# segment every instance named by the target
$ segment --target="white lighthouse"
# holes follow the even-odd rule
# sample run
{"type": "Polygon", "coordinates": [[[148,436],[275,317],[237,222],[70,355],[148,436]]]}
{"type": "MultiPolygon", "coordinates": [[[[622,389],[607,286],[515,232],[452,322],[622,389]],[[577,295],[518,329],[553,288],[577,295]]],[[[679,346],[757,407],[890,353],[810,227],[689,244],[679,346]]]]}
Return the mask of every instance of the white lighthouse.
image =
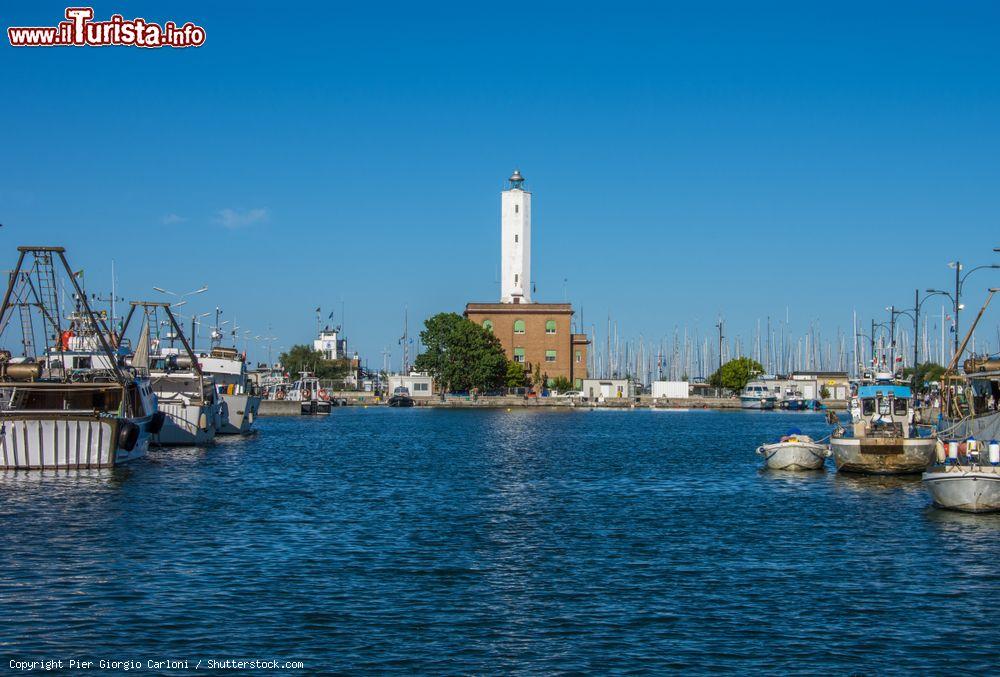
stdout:
{"type": "Polygon", "coordinates": [[[502,276],[501,303],[530,303],[531,285],[530,277],[531,218],[531,193],[523,189],[522,185],[524,180],[519,171],[515,170],[508,181],[508,186],[502,193],[502,241],[501,254],[502,276]]]}

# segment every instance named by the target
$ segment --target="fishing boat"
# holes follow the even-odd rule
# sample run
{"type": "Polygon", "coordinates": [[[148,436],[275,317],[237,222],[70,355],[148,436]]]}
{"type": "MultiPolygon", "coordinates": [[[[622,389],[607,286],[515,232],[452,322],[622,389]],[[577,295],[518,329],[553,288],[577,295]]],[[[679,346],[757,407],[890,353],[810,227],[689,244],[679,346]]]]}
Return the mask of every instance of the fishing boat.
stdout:
{"type": "Polygon", "coordinates": [[[961,344],[940,379],[942,400],[941,413],[937,424],[939,436],[951,439],[972,439],[983,440],[1000,439],[1000,356],[974,355],[962,363],[962,373],[958,373],[957,365],[980,321],[998,289],[992,288],[961,344]]]}
{"type": "Polygon", "coordinates": [[[0,468],[21,470],[110,468],[146,456],[151,437],[163,423],[148,376],[126,363],[117,350],[116,336],[110,331],[103,317],[94,313],[68,264],[63,247],[18,247],[19,256],[0,307],[0,332],[8,327],[15,312],[21,323],[23,356],[15,359],[9,351],[0,351],[0,468]],[[63,325],[63,311],[57,294],[61,267],[72,286],[78,307],[67,326],[63,325]],[[36,333],[43,337],[42,355],[36,354],[36,333]]]}
{"type": "Polygon", "coordinates": [[[832,454],[826,445],[818,443],[797,429],[792,429],[776,443],[762,445],[757,448],[756,453],[764,458],[765,467],[778,470],[814,470],[823,467],[825,460],[832,454]]]}
{"type": "Polygon", "coordinates": [[[245,435],[251,433],[258,414],[260,396],[255,393],[248,377],[245,356],[237,352],[236,348],[229,348],[217,346],[211,349],[209,353],[200,355],[199,359],[202,371],[213,379],[218,396],[222,404],[221,420],[217,433],[224,435],[245,435]]]}
{"type": "Polygon", "coordinates": [[[932,495],[935,505],[948,509],[976,513],[1000,511],[1000,442],[993,440],[985,444],[971,438],[963,442],[955,440],[945,443],[939,442],[938,462],[923,474],[922,479],[932,495]]]}
{"type": "Polygon", "coordinates": [[[161,313],[171,330],[166,339],[173,343],[179,342],[182,347],[164,346],[160,337],[150,339],[148,349],[141,338],[135,352],[145,349],[150,351],[150,380],[157,399],[158,407],[166,416],[161,430],[153,437],[152,444],[162,446],[204,445],[213,441],[222,420],[222,407],[212,378],[205,375],[167,302],[134,301],[122,326],[122,335],[126,333],[137,308],[144,317],[144,325],[159,327],[161,313]]]}
{"type": "Polygon", "coordinates": [[[838,427],[831,437],[830,446],[838,471],[877,474],[911,474],[923,472],[934,461],[936,442],[935,437],[920,437],[914,421],[914,405],[911,387],[893,382],[890,374],[880,374],[874,382],[859,385],[850,402],[851,424],[847,429],[838,427]]]}
{"type": "Polygon", "coordinates": [[[740,395],[741,409],[771,410],[776,406],[777,398],[771,390],[767,383],[762,381],[752,381],[745,386],[740,395]]]}
{"type": "Polygon", "coordinates": [[[414,407],[414,401],[409,392],[408,388],[404,386],[397,386],[394,390],[392,395],[387,402],[390,407],[414,407]]]}

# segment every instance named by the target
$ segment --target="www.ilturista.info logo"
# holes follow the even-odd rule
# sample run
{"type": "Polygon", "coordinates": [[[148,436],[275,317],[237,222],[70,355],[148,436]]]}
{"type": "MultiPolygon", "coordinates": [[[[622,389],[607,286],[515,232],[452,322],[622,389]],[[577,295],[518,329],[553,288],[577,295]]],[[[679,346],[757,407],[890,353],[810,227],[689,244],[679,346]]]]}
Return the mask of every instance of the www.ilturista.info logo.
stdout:
{"type": "Polygon", "coordinates": [[[177,48],[198,47],[205,43],[206,36],[205,29],[190,22],[178,26],[173,20],[161,25],[149,22],[142,18],[127,20],[118,14],[112,15],[108,21],[93,21],[94,11],[92,7],[70,7],[65,10],[66,21],[60,21],[56,27],[11,27],[7,29],[10,44],[15,47],[94,46],[105,46],[120,45],[150,48],[171,47],[177,48]]]}

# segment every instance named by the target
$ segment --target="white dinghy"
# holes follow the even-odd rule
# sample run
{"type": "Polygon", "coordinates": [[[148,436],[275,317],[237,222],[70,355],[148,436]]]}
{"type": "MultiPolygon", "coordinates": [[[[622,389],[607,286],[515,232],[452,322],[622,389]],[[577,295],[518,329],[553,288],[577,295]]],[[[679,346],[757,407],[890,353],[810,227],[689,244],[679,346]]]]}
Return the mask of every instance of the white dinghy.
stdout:
{"type": "Polygon", "coordinates": [[[828,447],[815,441],[810,437],[801,433],[798,429],[793,429],[776,443],[762,445],[757,448],[756,453],[763,456],[765,465],[768,469],[787,470],[814,470],[823,467],[825,460],[831,453],[828,447]]]}

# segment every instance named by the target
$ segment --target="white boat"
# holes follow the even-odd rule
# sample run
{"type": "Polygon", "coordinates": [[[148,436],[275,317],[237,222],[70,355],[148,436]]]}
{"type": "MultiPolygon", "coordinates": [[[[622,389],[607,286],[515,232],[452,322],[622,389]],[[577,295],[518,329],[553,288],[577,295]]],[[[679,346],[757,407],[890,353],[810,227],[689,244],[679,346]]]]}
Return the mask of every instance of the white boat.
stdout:
{"type": "Polygon", "coordinates": [[[19,247],[20,257],[8,285],[0,311],[0,327],[7,327],[16,307],[21,323],[24,358],[14,359],[7,350],[0,352],[0,468],[17,470],[110,468],[146,455],[151,437],[165,417],[157,413],[156,400],[147,378],[126,365],[117,353],[116,338],[102,318],[93,313],[68,264],[62,247],[19,247]],[[78,311],[71,316],[70,328],[64,328],[58,296],[56,261],[60,262],[75,292],[78,311]],[[39,325],[47,343],[53,337],[57,344],[47,345],[43,355],[35,355],[33,323],[39,325]],[[33,257],[33,264],[25,271],[25,257],[33,257]]]}
{"type": "Polygon", "coordinates": [[[235,348],[225,348],[216,346],[207,354],[202,354],[199,359],[203,373],[213,378],[216,390],[222,404],[222,414],[218,434],[238,434],[245,435],[251,433],[257,417],[261,397],[254,393],[249,379],[244,355],[239,354],[235,348]]]}
{"type": "MultiPolygon", "coordinates": [[[[222,408],[212,379],[204,374],[168,304],[160,302],[133,302],[123,325],[122,334],[126,332],[135,310],[141,308],[147,322],[157,327],[160,312],[165,315],[171,328],[170,341],[180,341],[182,348],[162,347],[158,338],[150,341],[150,382],[157,397],[158,407],[165,415],[165,421],[159,433],[153,436],[152,444],[160,446],[204,445],[213,441],[222,420],[222,408]]],[[[143,346],[141,340],[136,349],[137,354],[143,346]]]]}
{"type": "Polygon", "coordinates": [[[952,441],[938,444],[938,462],[923,474],[922,479],[932,495],[935,505],[948,509],[975,513],[1000,511],[1000,444],[995,439],[987,444],[971,439],[965,441],[952,441]]]}
{"type": "Polygon", "coordinates": [[[766,468],[781,470],[814,470],[823,467],[825,460],[831,453],[828,446],[815,442],[812,438],[797,431],[790,431],[787,435],[782,437],[780,441],[776,443],[762,445],[757,448],[757,454],[762,455],[766,468]]]}
{"type": "Polygon", "coordinates": [[[752,381],[745,386],[740,395],[741,408],[745,409],[768,410],[775,409],[777,398],[767,383],[763,381],[752,381]]]}
{"type": "Polygon", "coordinates": [[[333,405],[327,392],[321,386],[318,378],[307,372],[300,372],[300,378],[289,386],[283,399],[301,402],[301,414],[329,414],[333,405]]]}
{"type": "Polygon", "coordinates": [[[857,394],[852,397],[850,406],[852,424],[849,430],[838,429],[831,437],[830,446],[838,471],[874,474],[912,474],[924,472],[935,458],[936,438],[917,436],[917,428],[914,424],[914,412],[912,392],[908,386],[897,384],[887,378],[876,382],[858,386],[857,394]]]}

